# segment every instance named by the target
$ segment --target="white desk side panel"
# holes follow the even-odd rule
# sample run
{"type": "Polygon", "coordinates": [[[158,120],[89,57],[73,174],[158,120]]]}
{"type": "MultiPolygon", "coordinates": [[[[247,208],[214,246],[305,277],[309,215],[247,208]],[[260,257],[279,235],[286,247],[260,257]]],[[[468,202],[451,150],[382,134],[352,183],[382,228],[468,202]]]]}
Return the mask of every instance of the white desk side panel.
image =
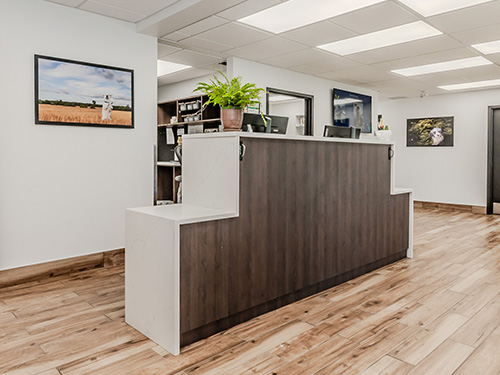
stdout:
{"type": "Polygon", "coordinates": [[[183,138],[182,153],[182,180],[183,204],[224,210],[238,214],[239,208],[239,136],[235,135],[231,137],[226,136],[216,137],[191,137],[187,136],[183,138]]]}
{"type": "Polygon", "coordinates": [[[174,355],[178,355],[180,351],[179,288],[179,231],[178,224],[172,220],[138,212],[126,210],[126,246],[125,311],[125,321],[174,355]]]}

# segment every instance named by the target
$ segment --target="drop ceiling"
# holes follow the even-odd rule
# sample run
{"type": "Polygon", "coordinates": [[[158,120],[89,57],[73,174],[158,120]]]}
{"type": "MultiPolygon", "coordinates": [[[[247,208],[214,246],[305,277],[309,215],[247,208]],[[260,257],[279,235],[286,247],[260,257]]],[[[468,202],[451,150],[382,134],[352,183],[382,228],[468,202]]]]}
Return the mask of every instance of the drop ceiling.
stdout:
{"type": "Polygon", "coordinates": [[[229,57],[234,56],[378,91],[381,99],[400,97],[419,97],[423,91],[429,96],[449,93],[438,86],[488,80],[500,79],[500,53],[485,55],[470,46],[500,39],[500,0],[493,1],[427,17],[423,16],[398,0],[386,0],[367,7],[288,31],[276,34],[244,24],[236,20],[287,1],[272,0],[160,0],[48,0],[56,3],[134,23],[138,32],[158,37],[158,59],[192,66],[192,68],[159,78],[159,85],[166,84],[210,74],[221,67],[220,63],[229,57]],[[422,20],[443,34],[400,44],[342,56],[316,48],[317,46],[422,20]],[[491,61],[492,65],[407,77],[390,72],[393,70],[471,57],[482,56],[491,61]]]}

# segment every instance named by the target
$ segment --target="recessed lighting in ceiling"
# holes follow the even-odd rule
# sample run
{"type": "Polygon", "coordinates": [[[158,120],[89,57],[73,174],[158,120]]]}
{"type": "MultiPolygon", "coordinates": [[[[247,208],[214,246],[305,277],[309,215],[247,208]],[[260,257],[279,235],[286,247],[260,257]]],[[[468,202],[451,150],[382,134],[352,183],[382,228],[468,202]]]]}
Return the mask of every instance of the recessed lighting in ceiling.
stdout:
{"type": "Polygon", "coordinates": [[[439,88],[450,91],[455,90],[460,90],[476,88],[482,88],[489,87],[500,86],[500,79],[496,79],[494,80],[480,81],[476,82],[472,82],[457,84],[438,86],[439,88]]]}
{"type": "Polygon", "coordinates": [[[493,0],[399,0],[399,1],[426,17],[448,12],[492,1],[493,0]]]}
{"type": "Polygon", "coordinates": [[[495,40],[497,41],[494,41],[472,45],[472,47],[484,54],[487,54],[500,53],[500,40],[495,40]]]}
{"type": "Polygon", "coordinates": [[[162,60],[157,60],[157,77],[159,77],[177,72],[183,70],[190,68],[191,68],[191,66],[175,63],[162,60]]]}
{"type": "Polygon", "coordinates": [[[317,46],[317,47],[342,56],[384,47],[422,39],[442,34],[443,33],[422,21],[415,22],[395,27],[334,42],[317,46]]]}
{"type": "Polygon", "coordinates": [[[240,19],[238,21],[261,29],[275,33],[280,33],[330,18],[385,1],[385,0],[319,0],[290,0],[263,10],[240,19]]]}
{"type": "Polygon", "coordinates": [[[391,72],[401,75],[406,76],[413,76],[432,73],[455,70],[473,67],[488,65],[493,64],[493,63],[483,57],[479,56],[478,57],[468,58],[449,61],[437,63],[418,66],[400,69],[391,70],[391,72]]]}

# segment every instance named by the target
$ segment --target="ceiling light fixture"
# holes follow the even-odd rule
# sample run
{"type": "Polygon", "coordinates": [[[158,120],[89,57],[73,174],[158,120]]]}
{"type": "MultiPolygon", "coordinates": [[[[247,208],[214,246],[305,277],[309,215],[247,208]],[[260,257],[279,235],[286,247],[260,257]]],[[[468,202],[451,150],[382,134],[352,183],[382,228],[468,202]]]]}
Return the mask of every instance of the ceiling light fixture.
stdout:
{"type": "Polygon", "coordinates": [[[494,41],[472,45],[472,47],[484,54],[487,54],[500,53],[500,40],[495,40],[497,41],[494,41]]]}
{"type": "Polygon", "coordinates": [[[157,77],[159,77],[170,74],[187,69],[193,67],[191,66],[185,65],[166,61],[162,60],[157,60],[157,77]]]}
{"type": "Polygon", "coordinates": [[[385,1],[386,0],[358,0],[354,1],[336,0],[291,0],[263,10],[240,19],[238,21],[276,34],[297,28],[330,18],[385,1]]]}
{"type": "Polygon", "coordinates": [[[475,5],[491,2],[493,0],[398,0],[407,6],[411,8],[425,17],[431,16],[456,10],[468,7],[475,5]]]}
{"type": "Polygon", "coordinates": [[[476,82],[472,82],[457,84],[438,86],[439,88],[450,91],[456,90],[460,90],[476,88],[482,88],[489,87],[500,86],[500,79],[496,79],[494,80],[480,81],[476,82]]]}
{"type": "Polygon", "coordinates": [[[461,59],[437,63],[418,66],[400,69],[391,70],[391,72],[401,75],[406,77],[440,72],[462,69],[493,64],[492,62],[478,55],[477,57],[461,59]]]}
{"type": "Polygon", "coordinates": [[[317,46],[317,48],[323,49],[337,54],[342,56],[351,54],[375,49],[403,43],[443,34],[441,32],[422,21],[415,22],[355,37],[317,46]]]}

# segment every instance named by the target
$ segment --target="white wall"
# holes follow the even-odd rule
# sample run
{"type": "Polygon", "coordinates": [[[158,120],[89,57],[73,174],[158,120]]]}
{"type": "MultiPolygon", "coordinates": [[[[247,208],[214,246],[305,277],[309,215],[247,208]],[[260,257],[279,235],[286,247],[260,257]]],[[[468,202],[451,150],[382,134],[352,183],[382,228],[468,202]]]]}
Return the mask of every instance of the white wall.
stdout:
{"type": "Polygon", "coordinates": [[[414,188],[414,199],[420,201],[486,206],[487,180],[487,142],[488,106],[500,105],[500,89],[473,92],[442,95],[423,98],[381,101],[379,105],[379,111],[383,116],[385,124],[389,126],[393,134],[393,139],[396,143],[396,186],[414,188]],[[454,147],[406,147],[406,120],[411,118],[432,117],[441,117],[443,116],[454,116],[454,147]]]}
{"type": "Polygon", "coordinates": [[[288,102],[277,102],[269,105],[273,108],[270,110],[270,114],[273,115],[284,116],[289,118],[286,134],[291,135],[303,135],[303,127],[297,129],[297,126],[299,123],[297,115],[304,115],[305,107],[305,101],[301,99],[288,102]]]}
{"type": "Polygon", "coordinates": [[[171,84],[158,87],[158,103],[175,100],[197,95],[201,95],[201,92],[192,92],[197,86],[199,82],[208,82],[214,75],[207,75],[171,84]]]}
{"type": "MultiPolygon", "coordinates": [[[[313,134],[316,136],[322,136],[325,124],[332,124],[332,88],[338,88],[372,96],[372,128],[375,129],[377,121],[378,107],[378,93],[372,90],[345,84],[300,73],[238,58],[233,57],[228,59],[228,73],[232,76],[241,76],[244,82],[251,82],[262,88],[268,87],[307,94],[314,96],[314,127],[313,134]]],[[[262,102],[265,108],[265,97],[263,97],[262,102]]]]}
{"type": "Polygon", "coordinates": [[[30,0],[1,0],[0,5],[0,257],[0,269],[5,269],[124,247],[124,210],[128,207],[150,205],[152,201],[153,160],[152,149],[155,139],[157,89],[156,84],[156,39],[136,33],[134,25],[44,1],[30,0]],[[87,127],[34,125],[34,53],[113,66],[134,69],[135,89],[135,129],[120,129],[87,127]]]}

